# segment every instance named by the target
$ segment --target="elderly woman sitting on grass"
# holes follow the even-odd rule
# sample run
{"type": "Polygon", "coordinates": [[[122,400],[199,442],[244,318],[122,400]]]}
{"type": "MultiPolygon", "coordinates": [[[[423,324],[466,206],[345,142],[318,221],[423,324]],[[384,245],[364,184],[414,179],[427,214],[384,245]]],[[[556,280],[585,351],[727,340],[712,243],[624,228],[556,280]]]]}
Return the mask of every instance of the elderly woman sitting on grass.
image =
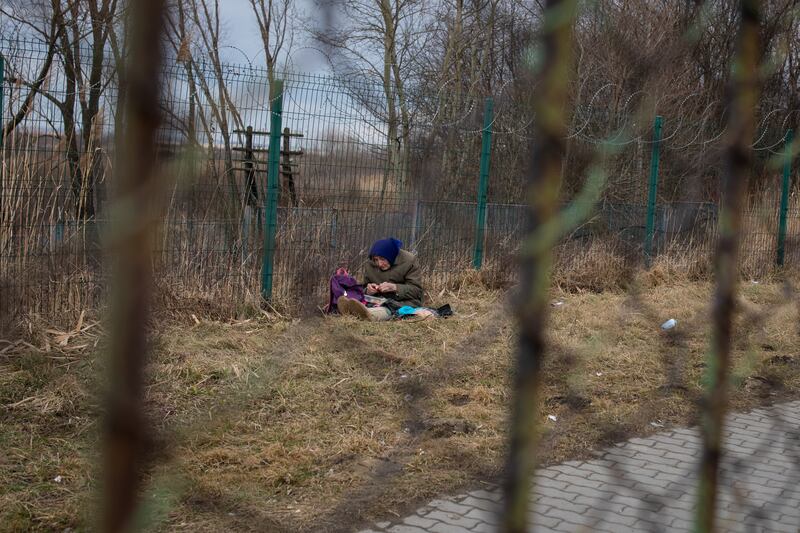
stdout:
{"type": "Polygon", "coordinates": [[[337,306],[341,313],[356,316],[364,320],[379,321],[391,320],[394,310],[407,306],[414,307],[422,307],[423,293],[420,270],[416,257],[411,253],[402,249],[402,242],[394,237],[376,241],[372,246],[369,253],[370,262],[366,265],[364,278],[367,295],[387,299],[383,305],[376,307],[368,307],[357,301],[343,297],[338,300],[337,306]]]}

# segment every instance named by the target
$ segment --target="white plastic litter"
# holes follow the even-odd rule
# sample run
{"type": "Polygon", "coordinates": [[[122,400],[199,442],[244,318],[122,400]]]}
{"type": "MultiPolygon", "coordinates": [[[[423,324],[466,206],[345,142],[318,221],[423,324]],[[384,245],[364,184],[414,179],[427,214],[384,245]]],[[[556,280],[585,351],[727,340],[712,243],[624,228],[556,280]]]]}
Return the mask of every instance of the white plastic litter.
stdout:
{"type": "Polygon", "coordinates": [[[53,481],[56,483],[62,483],[63,479],[64,478],[60,475],[59,475],[55,477],[53,481]]]}
{"type": "Polygon", "coordinates": [[[676,319],[671,318],[665,322],[660,326],[662,330],[670,330],[676,327],[678,323],[676,319]]]}
{"type": "Polygon", "coordinates": [[[548,419],[554,422],[558,421],[557,420],[557,417],[554,415],[548,415],[548,419]]]}
{"type": "Polygon", "coordinates": [[[598,377],[601,377],[603,375],[602,372],[596,372],[596,374],[594,374],[598,377]]]}
{"type": "Polygon", "coordinates": [[[650,422],[650,425],[657,428],[663,428],[664,426],[662,423],[658,422],[650,422]]]}
{"type": "Polygon", "coordinates": [[[564,302],[559,300],[559,301],[552,302],[551,305],[554,307],[559,307],[564,305],[564,302]]]}

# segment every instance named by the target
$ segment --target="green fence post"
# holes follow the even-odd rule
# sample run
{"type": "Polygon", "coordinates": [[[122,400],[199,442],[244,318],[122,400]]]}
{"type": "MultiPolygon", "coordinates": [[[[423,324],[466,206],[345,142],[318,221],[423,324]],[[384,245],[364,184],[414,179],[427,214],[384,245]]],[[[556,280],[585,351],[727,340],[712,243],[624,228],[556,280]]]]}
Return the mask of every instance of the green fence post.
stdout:
{"type": "Polygon", "coordinates": [[[777,266],[783,266],[785,257],[785,243],[787,227],[788,203],[789,198],[790,182],[793,156],[792,154],[793,130],[789,129],[786,133],[785,140],[785,150],[782,181],[782,187],[779,220],[778,238],[777,247],[777,266]]]}
{"type": "Polygon", "coordinates": [[[482,265],[484,253],[484,240],[486,221],[487,196],[491,150],[491,138],[492,136],[491,127],[493,120],[493,100],[490,96],[485,102],[484,125],[482,132],[482,145],[480,165],[480,175],[478,195],[476,223],[476,232],[473,261],[473,268],[480,269],[482,265]]]}
{"type": "Polygon", "coordinates": [[[262,298],[266,301],[271,300],[273,289],[273,276],[277,226],[277,218],[279,187],[279,168],[281,145],[283,80],[276,80],[271,95],[270,115],[271,113],[270,137],[268,159],[267,188],[265,198],[265,230],[261,290],[262,298]]]}
{"type": "Polygon", "coordinates": [[[645,242],[644,247],[646,265],[649,269],[652,259],[652,252],[655,224],[655,213],[657,194],[657,190],[661,139],[663,118],[660,116],[656,116],[654,121],[653,142],[649,183],[649,188],[647,210],[645,242]]]}

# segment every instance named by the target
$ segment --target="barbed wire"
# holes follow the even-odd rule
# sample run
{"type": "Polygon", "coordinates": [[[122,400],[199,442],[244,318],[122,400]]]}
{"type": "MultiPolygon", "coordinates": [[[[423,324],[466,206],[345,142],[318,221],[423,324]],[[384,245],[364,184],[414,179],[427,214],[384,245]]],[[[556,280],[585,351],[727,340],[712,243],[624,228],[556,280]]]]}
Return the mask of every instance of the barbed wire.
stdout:
{"type": "MultiPolygon", "coordinates": [[[[334,67],[326,74],[298,73],[289,68],[296,64],[295,55],[311,51],[320,54],[333,67],[334,58],[318,46],[301,46],[287,54],[286,67],[274,76],[287,80],[284,95],[295,111],[312,115],[320,115],[320,109],[311,109],[301,96],[296,95],[292,88],[303,90],[314,85],[329,87],[342,96],[338,99],[327,98],[325,104],[330,111],[323,112],[327,119],[344,118],[365,123],[378,134],[385,135],[388,118],[386,95],[382,94],[368,70],[337,71],[334,67]]],[[[472,80],[464,89],[465,98],[461,110],[454,114],[447,95],[460,81],[453,75],[436,84],[432,97],[422,99],[434,104],[428,113],[418,106],[409,111],[415,129],[456,129],[460,135],[475,135],[485,132],[498,136],[509,136],[528,142],[533,138],[528,134],[537,117],[521,113],[513,98],[499,98],[491,122],[483,127],[467,127],[467,123],[473,121],[481,98],[478,80],[472,80]]],[[[650,91],[639,89],[625,96],[621,105],[611,114],[609,105],[600,105],[603,93],[620,86],[613,82],[606,82],[593,92],[585,104],[578,102],[575,106],[576,124],[566,132],[565,138],[597,145],[626,146],[634,143],[645,145],[655,142],[648,132],[634,124],[630,109],[634,102],[652,98],[650,91]],[[599,136],[588,133],[598,123],[599,109],[606,120],[602,123],[613,129],[609,136],[599,136]]],[[[233,98],[239,102],[246,98],[251,103],[244,113],[272,109],[275,97],[258,89],[258,83],[269,79],[267,69],[254,63],[248,54],[238,46],[226,45],[222,49],[234,50],[243,59],[241,64],[218,64],[202,54],[192,56],[194,75],[210,80],[221,77],[224,85],[243,79],[242,89],[233,98]]],[[[689,114],[680,112],[674,115],[678,123],[671,121],[668,114],[664,123],[669,130],[659,141],[662,145],[681,150],[697,147],[702,149],[720,139],[725,134],[725,127],[709,133],[707,126],[718,108],[717,116],[723,116],[727,107],[720,108],[720,100],[713,100],[705,104],[697,120],[688,120],[689,114]]],[[[35,51],[43,45],[36,41],[16,38],[0,40],[2,48],[12,50],[6,57],[12,75],[5,78],[25,88],[25,72],[36,70],[38,62],[45,58],[35,51]]],[[[779,129],[785,130],[796,110],[777,108],[765,112],[759,122],[756,136],[751,146],[756,151],[770,152],[784,141],[783,135],[776,139],[769,138],[779,121],[779,129]]],[[[653,117],[661,109],[672,107],[680,111],[688,108],[690,100],[703,96],[700,90],[686,95],[671,93],[662,94],[653,104],[653,117]],[[666,104],[671,100],[679,101],[673,107],[666,104]]],[[[56,67],[48,75],[48,91],[63,98],[78,96],[82,88],[70,88],[56,67]]],[[[165,69],[165,77],[189,83],[176,69],[180,62],[176,61],[165,69]]],[[[203,107],[213,104],[196,90],[187,96],[203,107]]],[[[504,95],[514,80],[508,79],[496,89],[496,95],[504,95]]],[[[222,98],[215,84],[209,84],[209,97],[222,98]]],[[[100,82],[105,86],[113,82],[113,71],[100,82]]],[[[597,81],[587,77],[581,84],[580,93],[585,85],[597,81]]],[[[409,91],[409,100],[421,101],[409,91]]],[[[57,126],[58,120],[51,118],[49,122],[57,126]]],[[[38,120],[42,120],[43,111],[38,111],[38,120]]],[[[6,103],[10,105],[16,100],[9,98],[6,103]]],[[[181,103],[172,95],[175,104],[181,103]]]]}

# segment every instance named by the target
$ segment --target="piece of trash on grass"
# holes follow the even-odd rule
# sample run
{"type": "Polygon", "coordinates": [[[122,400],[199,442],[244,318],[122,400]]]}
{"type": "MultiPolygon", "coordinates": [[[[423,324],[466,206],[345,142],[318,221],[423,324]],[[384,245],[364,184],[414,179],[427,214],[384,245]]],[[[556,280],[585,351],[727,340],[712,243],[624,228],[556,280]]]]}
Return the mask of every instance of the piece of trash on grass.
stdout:
{"type": "Polygon", "coordinates": [[[402,379],[407,379],[408,377],[408,375],[406,374],[401,374],[400,377],[402,379]]]}
{"type": "Polygon", "coordinates": [[[665,322],[660,326],[662,330],[670,330],[676,327],[678,323],[676,319],[672,318],[665,322]]]}
{"type": "Polygon", "coordinates": [[[560,300],[559,301],[555,301],[551,303],[551,306],[555,307],[559,307],[563,305],[564,305],[564,301],[560,300]]]}
{"type": "Polygon", "coordinates": [[[761,283],[760,282],[760,281],[755,280],[751,280],[751,283],[756,285],[761,283]]]}
{"type": "Polygon", "coordinates": [[[594,374],[598,377],[600,377],[604,374],[601,372],[597,372],[594,374]]]}
{"type": "Polygon", "coordinates": [[[60,475],[59,475],[55,477],[53,481],[56,483],[62,483],[63,479],[64,478],[60,475]]]}
{"type": "Polygon", "coordinates": [[[548,419],[554,422],[558,421],[557,420],[557,417],[554,415],[548,415],[548,419]]]}
{"type": "Polygon", "coordinates": [[[657,428],[662,428],[665,426],[660,421],[656,421],[654,422],[650,422],[650,425],[657,428]]]}

